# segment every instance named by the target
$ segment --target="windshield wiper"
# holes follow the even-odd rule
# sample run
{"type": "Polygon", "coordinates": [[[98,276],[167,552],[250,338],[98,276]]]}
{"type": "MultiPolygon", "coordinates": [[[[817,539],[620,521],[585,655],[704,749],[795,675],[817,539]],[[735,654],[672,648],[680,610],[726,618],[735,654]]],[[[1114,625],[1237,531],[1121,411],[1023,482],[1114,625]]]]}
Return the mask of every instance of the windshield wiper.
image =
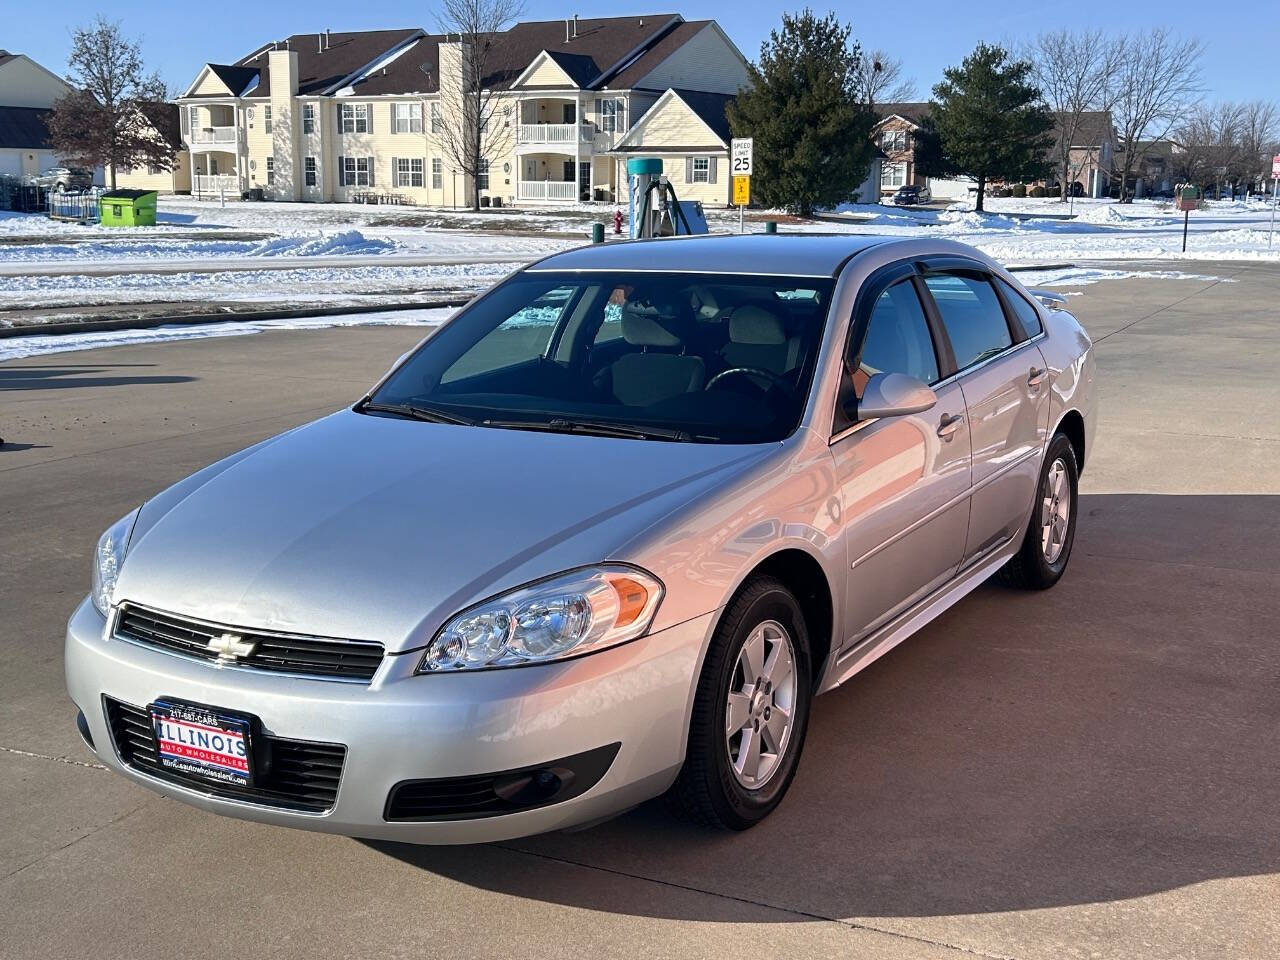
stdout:
{"type": "Polygon", "coordinates": [[[408,403],[387,403],[367,401],[357,405],[356,410],[360,412],[371,412],[395,414],[407,418],[429,422],[462,425],[474,425],[474,420],[466,418],[434,408],[408,403]]]}
{"type": "Polygon", "coordinates": [[[683,442],[692,441],[691,435],[683,430],[654,426],[633,426],[615,423],[555,418],[545,421],[505,420],[482,420],[479,425],[496,428],[535,430],[560,433],[574,433],[588,435],[634,439],[658,439],[683,442]]]}

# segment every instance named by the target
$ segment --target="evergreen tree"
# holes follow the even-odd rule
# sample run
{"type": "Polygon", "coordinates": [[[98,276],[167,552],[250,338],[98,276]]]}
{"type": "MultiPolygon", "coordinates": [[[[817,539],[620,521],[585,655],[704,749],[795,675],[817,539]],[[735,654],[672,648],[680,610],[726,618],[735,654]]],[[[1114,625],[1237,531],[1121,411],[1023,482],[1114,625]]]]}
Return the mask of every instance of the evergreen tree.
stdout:
{"type": "Polygon", "coordinates": [[[1012,180],[1037,179],[1048,170],[1048,152],[1052,144],[1053,117],[1043,108],[1041,92],[1029,81],[1034,69],[1029,62],[1011,59],[1009,52],[1000,47],[981,44],[958,66],[944,70],[944,80],[933,88],[934,99],[931,103],[931,130],[936,134],[945,164],[955,171],[977,179],[976,211],[982,211],[986,184],[994,179],[1012,180]]]}
{"type": "Polygon", "coordinates": [[[772,30],[769,40],[762,44],[759,63],[749,65],[751,84],[727,111],[734,136],[754,138],[752,192],[760,204],[805,216],[820,208],[847,201],[866,177],[874,151],[870,137],[875,115],[859,101],[857,86],[861,54],[858,45],[850,40],[851,28],[841,23],[833,13],[819,19],[807,8],[797,15],[783,14],[781,29],[772,30]]]}

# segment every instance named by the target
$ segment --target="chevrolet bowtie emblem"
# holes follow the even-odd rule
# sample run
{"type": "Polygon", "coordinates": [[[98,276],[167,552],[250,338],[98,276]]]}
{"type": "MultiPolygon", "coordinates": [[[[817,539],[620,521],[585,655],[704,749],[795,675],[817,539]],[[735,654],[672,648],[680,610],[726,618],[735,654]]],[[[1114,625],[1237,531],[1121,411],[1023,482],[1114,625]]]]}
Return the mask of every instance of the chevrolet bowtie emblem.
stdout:
{"type": "Polygon", "coordinates": [[[256,641],[247,641],[242,636],[231,633],[225,633],[211,638],[206,646],[206,650],[217,655],[217,659],[221,662],[234,662],[241,658],[250,656],[255,650],[257,645],[256,641]]]}

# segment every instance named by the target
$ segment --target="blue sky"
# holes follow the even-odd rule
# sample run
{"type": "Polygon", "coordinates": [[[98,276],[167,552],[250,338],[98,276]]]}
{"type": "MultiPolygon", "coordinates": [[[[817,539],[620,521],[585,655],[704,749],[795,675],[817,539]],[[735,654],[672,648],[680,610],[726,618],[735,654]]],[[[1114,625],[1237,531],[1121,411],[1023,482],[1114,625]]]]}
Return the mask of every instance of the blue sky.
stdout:
{"type": "MultiPolygon", "coordinates": [[[[144,38],[148,66],[158,70],[172,87],[185,87],[205,61],[231,62],[270,40],[301,32],[418,26],[436,29],[431,5],[380,0],[359,3],[313,0],[305,5],[260,3],[238,14],[234,5],[174,5],[153,0],[119,0],[111,6],[112,16],[121,20],[127,33],[144,38]]],[[[881,47],[902,60],[924,99],[946,65],[960,61],[979,41],[1018,41],[1049,27],[1048,8],[1037,6],[977,6],[978,15],[950,0],[920,0],[900,12],[880,4],[837,7],[839,16],[854,23],[854,34],[865,47],[881,47]]],[[[1203,8],[1186,0],[1167,0],[1156,14],[1166,23],[1188,22],[1188,29],[1200,32],[1208,48],[1202,65],[1209,99],[1280,98],[1271,67],[1277,27],[1253,27],[1223,18],[1205,32],[1203,8]]],[[[739,0],[732,4],[696,1],[650,7],[614,4],[571,6],[529,0],[524,19],[556,19],[578,13],[585,17],[674,10],[689,19],[716,18],[748,58],[755,59],[762,41],[779,20],[778,5],[767,0],[739,0]]],[[[96,0],[61,0],[53,20],[41,3],[12,3],[0,44],[30,55],[54,71],[63,73],[70,40],[70,25],[88,22],[104,7],[96,0]]],[[[1098,24],[1117,31],[1142,29],[1155,11],[1145,5],[1098,8],[1098,24]]]]}

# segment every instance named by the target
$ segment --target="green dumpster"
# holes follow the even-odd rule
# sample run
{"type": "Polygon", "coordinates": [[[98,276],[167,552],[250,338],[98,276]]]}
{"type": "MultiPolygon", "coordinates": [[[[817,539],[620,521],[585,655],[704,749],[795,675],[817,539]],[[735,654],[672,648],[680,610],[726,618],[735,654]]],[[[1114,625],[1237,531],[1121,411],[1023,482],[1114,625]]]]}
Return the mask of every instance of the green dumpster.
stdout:
{"type": "Polygon", "coordinates": [[[100,225],[111,227],[134,226],[156,226],[157,191],[119,189],[102,194],[99,198],[100,225]]]}

